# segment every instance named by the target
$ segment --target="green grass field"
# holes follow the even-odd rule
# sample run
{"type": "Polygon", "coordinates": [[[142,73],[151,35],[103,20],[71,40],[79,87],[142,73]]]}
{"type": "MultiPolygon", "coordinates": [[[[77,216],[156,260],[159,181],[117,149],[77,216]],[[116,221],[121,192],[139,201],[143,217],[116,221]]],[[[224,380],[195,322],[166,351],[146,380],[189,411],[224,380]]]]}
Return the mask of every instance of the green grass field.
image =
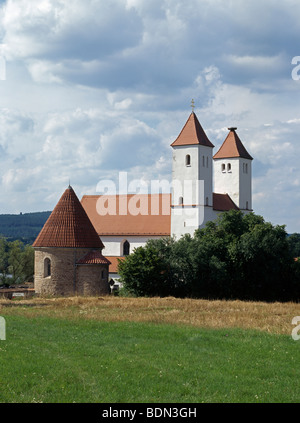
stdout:
{"type": "Polygon", "coordinates": [[[55,317],[9,311],[6,316],[4,308],[0,314],[5,317],[7,339],[0,342],[0,402],[5,403],[17,402],[22,403],[42,402],[47,403],[173,403],[278,402],[300,402],[300,387],[299,383],[300,341],[296,342],[290,336],[235,328],[211,329],[180,325],[128,321],[110,322],[92,319],[55,317]]]}

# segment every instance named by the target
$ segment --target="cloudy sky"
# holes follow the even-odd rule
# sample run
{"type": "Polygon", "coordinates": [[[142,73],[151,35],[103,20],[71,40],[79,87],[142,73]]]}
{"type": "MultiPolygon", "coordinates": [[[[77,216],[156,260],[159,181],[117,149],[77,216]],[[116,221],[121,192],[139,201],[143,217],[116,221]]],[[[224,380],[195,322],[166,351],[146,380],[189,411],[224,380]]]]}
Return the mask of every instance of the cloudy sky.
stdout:
{"type": "Polygon", "coordinates": [[[217,150],[227,135],[227,127],[237,126],[239,136],[253,158],[253,209],[274,224],[285,224],[288,232],[300,232],[300,82],[294,56],[300,56],[300,2],[296,0],[228,0],[0,0],[0,214],[52,210],[70,181],[79,198],[86,194],[97,194],[97,182],[106,179],[118,180],[119,172],[128,172],[128,181],[139,178],[145,181],[171,178],[171,143],[177,136],[189,116],[191,99],[195,100],[195,111],[205,131],[217,150]],[[5,76],[2,70],[5,57],[5,76]]]}

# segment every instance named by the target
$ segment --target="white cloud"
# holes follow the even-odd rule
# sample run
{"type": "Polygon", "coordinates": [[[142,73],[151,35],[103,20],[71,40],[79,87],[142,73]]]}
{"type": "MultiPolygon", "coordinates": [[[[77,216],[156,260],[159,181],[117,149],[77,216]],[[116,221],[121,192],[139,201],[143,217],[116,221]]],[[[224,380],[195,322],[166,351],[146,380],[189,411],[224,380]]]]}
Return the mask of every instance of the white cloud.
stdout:
{"type": "Polygon", "coordinates": [[[171,174],[171,143],[177,136],[189,114],[191,98],[195,99],[197,116],[217,150],[224,139],[229,126],[237,126],[239,135],[254,158],[254,202],[256,209],[269,220],[287,222],[291,230],[300,232],[299,216],[299,121],[299,98],[300,83],[291,79],[291,58],[300,54],[298,50],[300,5],[291,0],[282,3],[272,0],[250,2],[211,0],[98,0],[76,0],[69,2],[62,0],[7,0],[0,12],[0,32],[1,54],[6,56],[6,81],[0,81],[0,191],[0,212],[44,210],[53,207],[70,179],[78,195],[93,193],[100,178],[116,178],[120,170],[126,170],[133,179],[168,178],[171,174]]]}

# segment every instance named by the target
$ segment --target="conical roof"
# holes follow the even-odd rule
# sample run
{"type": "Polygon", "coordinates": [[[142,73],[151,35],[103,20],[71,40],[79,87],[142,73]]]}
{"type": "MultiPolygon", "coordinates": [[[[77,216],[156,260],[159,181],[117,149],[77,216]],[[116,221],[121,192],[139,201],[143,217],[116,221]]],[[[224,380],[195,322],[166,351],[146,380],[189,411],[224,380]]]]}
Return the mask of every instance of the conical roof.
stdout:
{"type": "Polygon", "coordinates": [[[222,145],[218,151],[213,157],[214,159],[231,158],[239,157],[251,160],[254,160],[251,156],[247,151],[242,142],[238,136],[236,132],[236,128],[228,128],[230,132],[229,133],[222,145]]]}
{"type": "Polygon", "coordinates": [[[75,193],[70,185],[65,191],[33,244],[33,247],[37,247],[88,248],[97,248],[102,249],[104,246],[75,193]]]}
{"type": "Polygon", "coordinates": [[[182,130],[177,138],[171,145],[172,147],[176,146],[193,145],[201,145],[211,147],[213,148],[214,146],[210,141],[204,131],[195,113],[192,112],[182,130]]]}

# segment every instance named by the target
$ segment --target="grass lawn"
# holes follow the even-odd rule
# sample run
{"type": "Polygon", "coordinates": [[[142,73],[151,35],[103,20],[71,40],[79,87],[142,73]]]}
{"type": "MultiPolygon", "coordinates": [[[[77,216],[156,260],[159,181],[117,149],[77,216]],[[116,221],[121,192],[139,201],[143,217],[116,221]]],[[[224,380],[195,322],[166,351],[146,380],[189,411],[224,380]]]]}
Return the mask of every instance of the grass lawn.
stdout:
{"type": "MultiPolygon", "coordinates": [[[[100,305],[99,313],[93,312],[87,306],[83,314],[85,302],[65,303],[61,310],[58,303],[51,302],[53,309],[28,300],[18,303],[6,302],[0,310],[0,314],[6,318],[7,341],[0,341],[0,403],[13,402],[80,403],[142,403],[279,402],[300,402],[300,387],[299,383],[300,341],[294,341],[290,335],[235,327],[206,328],[189,325],[153,322],[153,316],[146,321],[129,321],[125,319],[110,321],[101,318],[104,305],[100,305]]],[[[233,307],[224,302],[223,320],[226,319],[226,307],[233,307]]],[[[170,315],[170,306],[165,312],[170,315]]],[[[118,305],[119,315],[123,312],[118,305]]],[[[144,310],[148,316],[150,310],[144,310]]]]}

